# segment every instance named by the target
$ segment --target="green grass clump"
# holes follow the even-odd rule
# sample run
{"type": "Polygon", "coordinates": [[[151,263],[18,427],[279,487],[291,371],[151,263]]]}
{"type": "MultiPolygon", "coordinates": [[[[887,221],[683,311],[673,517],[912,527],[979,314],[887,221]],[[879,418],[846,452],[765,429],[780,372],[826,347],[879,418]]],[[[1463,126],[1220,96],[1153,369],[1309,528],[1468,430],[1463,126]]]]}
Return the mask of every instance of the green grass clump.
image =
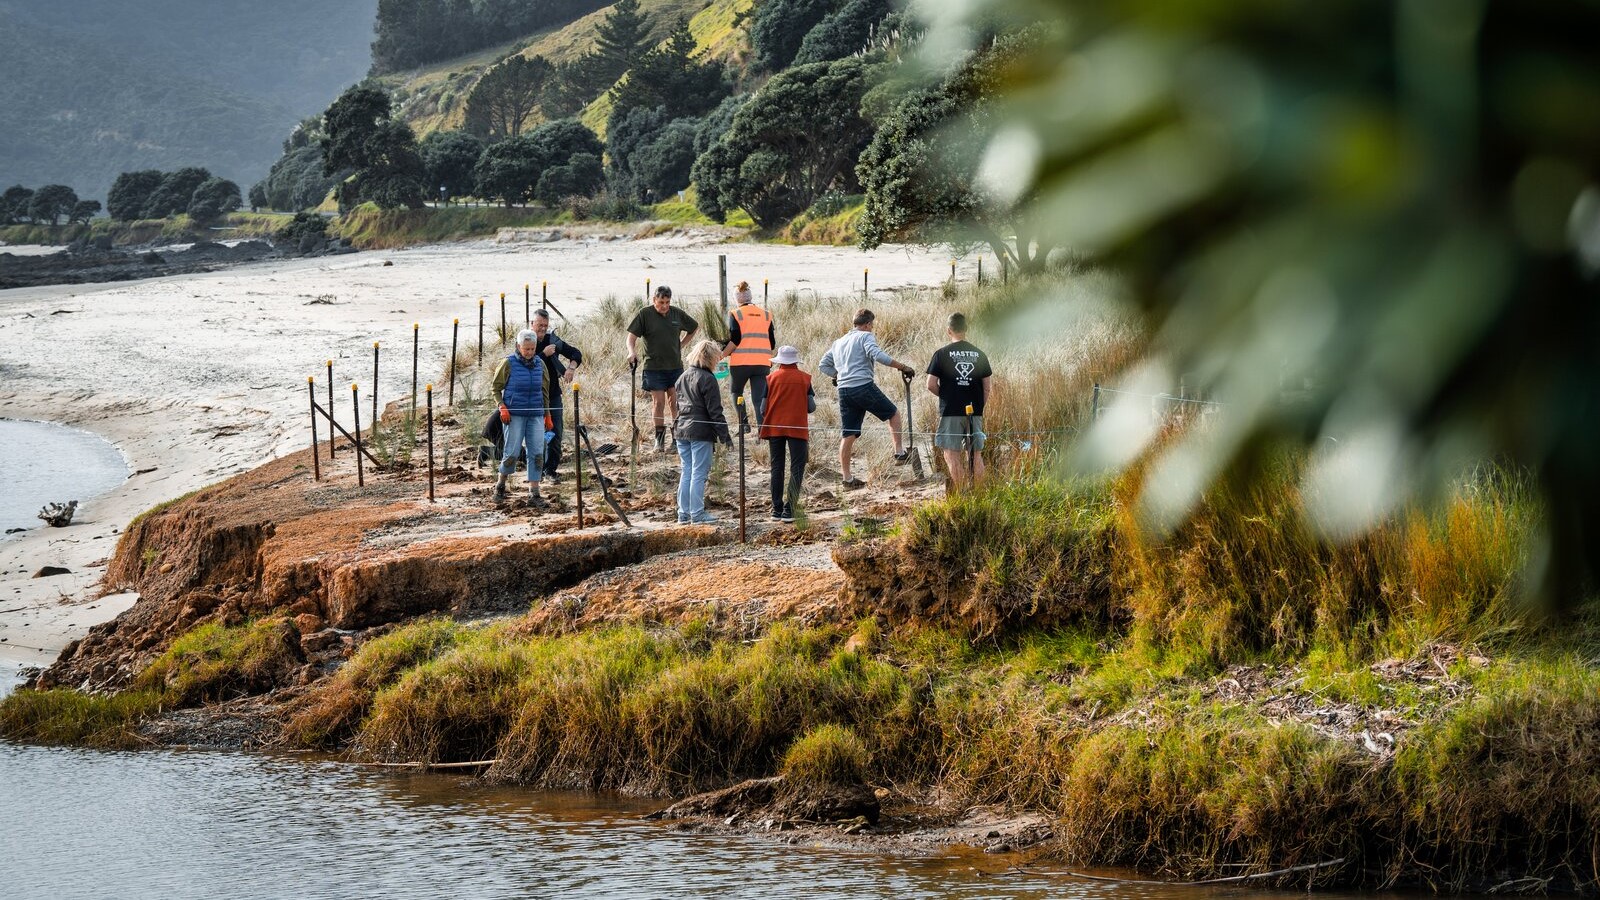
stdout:
{"type": "Polygon", "coordinates": [[[71,745],[107,749],[129,748],[141,744],[135,733],[137,724],[160,710],[163,705],[162,694],[149,690],[133,691],[110,695],[89,694],[69,689],[36,690],[21,688],[0,701],[0,737],[17,742],[51,745],[71,745]]]}
{"type": "Polygon", "coordinates": [[[1167,872],[1220,869],[1239,864],[1261,870],[1342,858],[1357,860],[1374,824],[1371,814],[1381,793],[1380,764],[1352,745],[1323,738],[1301,725],[1275,726],[1259,715],[1237,710],[1201,709],[1170,717],[1152,728],[1111,727],[1085,737],[1074,746],[1058,800],[1062,843],[1072,859],[1167,872]]]}
{"type": "Polygon", "coordinates": [[[357,734],[356,745],[369,754],[385,760],[438,762],[479,760],[491,757],[499,740],[511,724],[522,699],[519,684],[531,665],[529,649],[523,642],[505,639],[503,629],[491,628],[460,636],[455,646],[405,672],[393,685],[381,689],[371,701],[372,708],[357,734]]]}
{"type": "Polygon", "coordinates": [[[286,683],[290,675],[304,662],[295,628],[284,618],[267,618],[231,628],[210,622],[180,637],[135,679],[134,689],[158,692],[172,706],[182,707],[263,693],[286,683]]]}
{"type": "Polygon", "coordinates": [[[862,783],[865,779],[870,756],[865,745],[851,728],[833,724],[825,724],[812,729],[795,742],[784,755],[781,772],[791,783],[799,785],[852,785],[862,783]]]}
{"type": "MultiPolygon", "coordinates": [[[[1414,857],[1430,862],[1429,883],[1441,890],[1466,890],[1473,873],[1514,872],[1554,882],[1545,888],[1594,890],[1600,883],[1600,675],[1590,654],[1541,659],[1504,667],[1483,677],[1481,694],[1405,742],[1394,761],[1391,831],[1404,836],[1414,857]]],[[[1391,876],[1405,876],[1397,861],[1391,876]]]]}
{"type": "Polygon", "coordinates": [[[781,243],[800,244],[815,244],[839,246],[852,246],[858,241],[857,224],[865,211],[865,199],[857,194],[832,203],[820,203],[815,207],[802,213],[777,232],[775,239],[781,243]]]}

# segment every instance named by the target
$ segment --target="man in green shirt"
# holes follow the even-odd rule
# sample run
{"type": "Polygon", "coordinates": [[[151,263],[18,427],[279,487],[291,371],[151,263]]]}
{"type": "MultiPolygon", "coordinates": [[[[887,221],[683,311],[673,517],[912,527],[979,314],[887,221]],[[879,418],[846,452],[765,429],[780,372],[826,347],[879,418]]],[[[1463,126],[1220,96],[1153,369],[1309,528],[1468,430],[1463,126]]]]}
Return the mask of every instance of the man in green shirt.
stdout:
{"type": "Polygon", "coordinates": [[[666,435],[670,397],[676,382],[683,372],[681,351],[698,331],[698,323],[684,311],[671,306],[671,289],[663,284],[655,289],[650,306],[641,310],[627,327],[628,359],[631,368],[638,362],[638,341],[643,338],[645,345],[642,386],[652,396],[655,432],[655,448],[658,453],[667,453],[666,435]]]}

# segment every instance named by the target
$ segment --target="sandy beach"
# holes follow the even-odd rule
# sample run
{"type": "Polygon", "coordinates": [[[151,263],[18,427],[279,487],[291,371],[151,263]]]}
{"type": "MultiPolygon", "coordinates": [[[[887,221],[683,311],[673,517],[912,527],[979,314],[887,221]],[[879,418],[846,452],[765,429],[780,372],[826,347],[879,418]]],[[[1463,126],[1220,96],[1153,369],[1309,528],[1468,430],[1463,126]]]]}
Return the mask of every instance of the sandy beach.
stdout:
{"type": "MultiPolygon", "coordinates": [[[[730,282],[770,280],[774,299],[793,289],[807,296],[839,296],[859,291],[863,268],[870,268],[873,291],[938,283],[948,277],[948,256],[941,250],[887,246],[867,254],[850,248],[721,243],[703,237],[669,236],[642,240],[567,239],[546,243],[472,242],[239,266],[220,272],[111,284],[29,288],[0,292],[0,417],[60,422],[98,433],[122,450],[133,476],[111,493],[84,503],[71,527],[33,530],[0,541],[0,667],[47,664],[70,641],[133,604],[136,594],[101,595],[99,582],[122,528],[143,510],[266,462],[307,442],[305,377],[316,375],[319,395],[326,395],[324,360],[334,358],[337,408],[348,426],[350,382],[359,382],[366,411],[374,339],[390,353],[380,372],[380,405],[408,396],[411,323],[419,323],[423,382],[440,371],[448,354],[451,317],[462,318],[462,345],[475,340],[477,298],[487,298],[488,321],[499,322],[498,293],[505,290],[509,315],[520,318],[522,285],[548,280],[552,303],[569,317],[581,316],[609,295],[641,300],[646,279],[674,287],[676,299],[692,306],[717,295],[717,255],[727,254],[730,282]],[[37,579],[30,576],[43,565],[65,566],[71,574],[37,579]]],[[[614,346],[584,351],[624,353],[621,336],[614,346]]]]}

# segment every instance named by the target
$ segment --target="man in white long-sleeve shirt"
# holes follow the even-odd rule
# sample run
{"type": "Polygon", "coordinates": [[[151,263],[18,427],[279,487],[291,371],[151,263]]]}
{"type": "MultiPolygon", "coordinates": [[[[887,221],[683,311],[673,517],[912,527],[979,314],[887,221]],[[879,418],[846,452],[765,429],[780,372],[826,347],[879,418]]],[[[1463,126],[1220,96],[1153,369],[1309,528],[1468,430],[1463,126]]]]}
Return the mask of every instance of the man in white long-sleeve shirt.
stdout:
{"type": "Polygon", "coordinates": [[[903,446],[898,407],[877,386],[874,380],[874,363],[892,366],[908,376],[916,372],[912,366],[895,360],[880,348],[873,333],[875,317],[871,310],[863,308],[857,311],[853,319],[854,329],[833,343],[819,363],[819,371],[834,379],[839,391],[842,431],[839,453],[843,485],[847,488],[862,487],[866,482],[851,475],[853,445],[860,435],[867,412],[890,424],[896,464],[906,463],[908,455],[903,446]]]}

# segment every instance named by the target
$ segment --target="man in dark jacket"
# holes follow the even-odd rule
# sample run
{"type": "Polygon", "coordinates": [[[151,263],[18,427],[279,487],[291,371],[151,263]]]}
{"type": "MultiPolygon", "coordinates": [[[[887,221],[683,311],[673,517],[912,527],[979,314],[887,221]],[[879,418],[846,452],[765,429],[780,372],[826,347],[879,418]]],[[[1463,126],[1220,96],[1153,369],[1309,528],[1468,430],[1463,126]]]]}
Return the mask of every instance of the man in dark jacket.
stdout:
{"type": "Polygon", "coordinates": [[[556,470],[561,458],[564,433],[564,413],[563,384],[570,384],[583,361],[582,352],[555,335],[550,329],[549,313],[543,309],[534,310],[531,328],[538,337],[537,350],[546,367],[548,410],[553,426],[554,437],[547,450],[544,462],[544,477],[554,483],[560,482],[556,470]]]}

